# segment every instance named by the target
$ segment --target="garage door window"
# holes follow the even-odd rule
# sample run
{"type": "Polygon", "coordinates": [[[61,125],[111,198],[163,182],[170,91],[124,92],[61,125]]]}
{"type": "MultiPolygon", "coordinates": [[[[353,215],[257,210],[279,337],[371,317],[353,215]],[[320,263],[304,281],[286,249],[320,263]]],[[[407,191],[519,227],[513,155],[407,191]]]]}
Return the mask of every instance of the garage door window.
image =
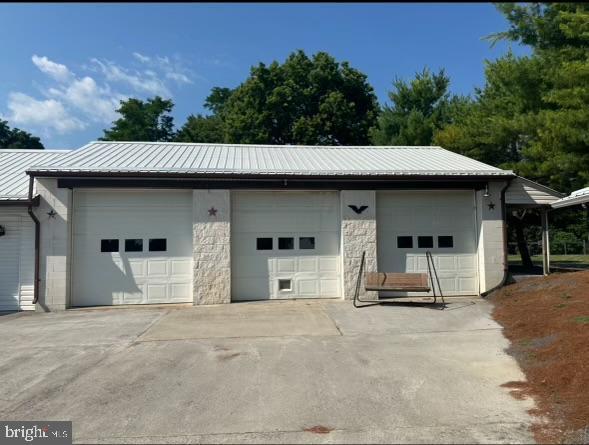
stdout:
{"type": "Polygon", "coordinates": [[[294,238],[292,237],[282,237],[278,238],[278,248],[281,250],[290,250],[294,249],[294,238]]]}
{"type": "Polygon", "coordinates": [[[411,236],[398,236],[397,239],[397,247],[400,248],[413,248],[413,237],[411,236]]]}
{"type": "Polygon", "coordinates": [[[299,240],[299,249],[303,250],[314,249],[315,249],[315,238],[313,237],[300,237],[299,240]]]}
{"type": "Polygon", "coordinates": [[[438,236],[438,247],[441,248],[453,248],[453,236],[438,236]]]}
{"type": "Polygon", "coordinates": [[[292,280],[288,279],[279,279],[278,282],[279,291],[292,291],[292,280]]]}
{"type": "Polygon", "coordinates": [[[257,238],[256,242],[256,246],[257,250],[272,250],[273,248],[273,239],[271,238],[257,238]]]}
{"type": "Polygon", "coordinates": [[[143,250],[143,240],[141,239],[126,239],[125,242],[125,252],[142,252],[143,250]]]}
{"type": "Polygon", "coordinates": [[[119,250],[119,240],[117,239],[102,239],[101,242],[101,252],[118,252],[119,250]]]}
{"type": "Polygon", "coordinates": [[[152,252],[156,251],[154,252],[166,251],[167,249],[167,240],[162,238],[162,239],[157,238],[159,239],[149,239],[149,251],[152,252]]]}
{"type": "Polygon", "coordinates": [[[433,236],[418,236],[418,248],[433,248],[433,236]]]}

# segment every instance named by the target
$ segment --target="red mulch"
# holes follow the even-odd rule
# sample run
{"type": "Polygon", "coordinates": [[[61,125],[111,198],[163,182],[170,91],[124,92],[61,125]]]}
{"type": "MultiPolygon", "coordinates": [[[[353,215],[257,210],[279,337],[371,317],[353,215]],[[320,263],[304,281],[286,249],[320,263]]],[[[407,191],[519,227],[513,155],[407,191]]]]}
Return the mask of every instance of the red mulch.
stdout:
{"type": "Polygon", "coordinates": [[[512,389],[512,395],[517,398],[534,397],[537,408],[532,411],[537,420],[532,429],[536,440],[541,443],[589,443],[589,271],[582,272],[554,274],[547,277],[529,279],[503,288],[493,293],[489,298],[494,304],[493,316],[504,328],[504,335],[513,343],[507,351],[515,357],[525,373],[528,382],[507,382],[504,386],[512,389]]]}

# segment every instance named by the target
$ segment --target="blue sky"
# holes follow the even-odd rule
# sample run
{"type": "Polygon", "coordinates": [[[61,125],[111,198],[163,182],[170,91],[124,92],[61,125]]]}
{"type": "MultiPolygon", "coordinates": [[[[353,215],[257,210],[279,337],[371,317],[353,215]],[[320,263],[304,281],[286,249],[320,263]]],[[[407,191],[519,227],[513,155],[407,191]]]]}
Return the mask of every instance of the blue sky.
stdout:
{"type": "MultiPolygon", "coordinates": [[[[380,101],[385,102],[394,76],[409,79],[426,65],[434,70],[444,67],[451,78],[453,93],[469,94],[484,82],[484,59],[496,59],[508,50],[509,45],[503,42],[493,48],[481,37],[506,29],[508,23],[492,4],[359,4],[54,4],[0,4],[0,39],[2,43],[2,63],[0,71],[0,117],[12,125],[39,135],[47,148],[75,148],[98,138],[115,118],[118,101],[127,97],[147,98],[157,94],[172,98],[176,105],[174,112],[176,125],[181,125],[189,114],[203,112],[203,101],[213,86],[235,87],[246,78],[252,65],[262,62],[283,61],[293,50],[302,49],[309,54],[325,50],[341,61],[346,60],[366,74],[380,101]]],[[[528,54],[528,48],[511,45],[517,55],[528,54]]]]}

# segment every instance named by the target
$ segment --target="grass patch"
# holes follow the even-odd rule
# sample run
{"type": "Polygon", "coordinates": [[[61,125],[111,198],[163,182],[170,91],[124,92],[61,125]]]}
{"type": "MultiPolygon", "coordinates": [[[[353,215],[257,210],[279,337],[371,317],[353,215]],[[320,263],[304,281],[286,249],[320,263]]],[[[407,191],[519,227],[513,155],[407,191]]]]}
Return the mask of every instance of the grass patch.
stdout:
{"type": "MultiPolygon", "coordinates": [[[[589,266],[589,255],[550,255],[550,261],[551,265],[577,265],[580,267],[585,266],[589,266]]],[[[520,265],[522,264],[520,255],[508,255],[508,261],[510,265],[520,265]]],[[[535,255],[531,257],[534,265],[542,266],[542,255],[535,255]]]]}
{"type": "Polygon", "coordinates": [[[580,316],[575,318],[575,322],[579,324],[589,324],[589,316],[580,316]]]}

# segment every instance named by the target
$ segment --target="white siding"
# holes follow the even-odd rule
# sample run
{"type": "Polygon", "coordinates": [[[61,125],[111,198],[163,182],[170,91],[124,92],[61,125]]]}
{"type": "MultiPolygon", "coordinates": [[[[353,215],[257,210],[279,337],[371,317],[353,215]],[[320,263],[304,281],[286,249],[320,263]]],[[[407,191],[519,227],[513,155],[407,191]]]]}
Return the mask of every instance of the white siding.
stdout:
{"type": "Polygon", "coordinates": [[[539,184],[521,177],[517,177],[511,181],[511,182],[505,193],[505,200],[507,205],[549,205],[558,200],[561,196],[559,193],[539,184]]]}
{"type": "Polygon", "coordinates": [[[505,274],[506,265],[505,260],[505,226],[502,215],[501,206],[501,191],[506,184],[503,182],[489,182],[489,196],[485,197],[482,190],[476,192],[478,235],[478,252],[480,287],[480,292],[484,293],[501,284],[505,274]]]}
{"type": "Polygon", "coordinates": [[[20,266],[20,310],[34,310],[35,308],[32,302],[34,297],[34,223],[28,214],[21,219],[21,233],[20,266]]]}

